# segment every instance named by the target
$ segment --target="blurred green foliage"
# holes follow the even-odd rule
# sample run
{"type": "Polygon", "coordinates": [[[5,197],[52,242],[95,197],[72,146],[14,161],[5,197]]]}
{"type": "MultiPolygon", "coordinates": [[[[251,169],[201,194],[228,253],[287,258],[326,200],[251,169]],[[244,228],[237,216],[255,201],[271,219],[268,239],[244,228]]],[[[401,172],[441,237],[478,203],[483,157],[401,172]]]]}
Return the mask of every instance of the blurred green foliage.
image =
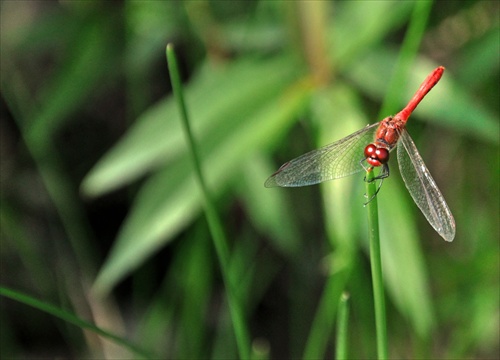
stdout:
{"type": "MultiPolygon", "coordinates": [[[[439,64],[447,67],[442,80],[417,109],[407,126],[456,218],[456,240],[449,245],[440,239],[414,205],[392,161],[391,174],[379,194],[383,262],[386,287],[390,357],[398,358],[495,358],[499,351],[499,87],[500,49],[499,2],[491,1],[388,2],[244,1],[173,1],[73,2],[2,1],[1,6],[1,186],[1,286],[16,289],[102,327],[160,358],[233,358],[238,354],[219,266],[212,247],[179,116],[171,94],[164,52],[166,43],[174,42],[182,65],[186,100],[209,189],[215,197],[231,247],[229,270],[242,300],[255,358],[331,357],[335,349],[335,317],[342,291],[350,292],[347,351],[351,358],[372,358],[375,353],[374,317],[367,245],[362,176],[355,176],[314,187],[295,189],[265,189],[263,183],[282,163],[309,150],[334,141],[401,108],[429,72],[439,64]],[[389,113],[377,115],[383,101],[389,113]]],[[[129,357],[128,349],[100,341],[95,334],[40,312],[2,297],[1,357],[69,356],[129,357]]]]}

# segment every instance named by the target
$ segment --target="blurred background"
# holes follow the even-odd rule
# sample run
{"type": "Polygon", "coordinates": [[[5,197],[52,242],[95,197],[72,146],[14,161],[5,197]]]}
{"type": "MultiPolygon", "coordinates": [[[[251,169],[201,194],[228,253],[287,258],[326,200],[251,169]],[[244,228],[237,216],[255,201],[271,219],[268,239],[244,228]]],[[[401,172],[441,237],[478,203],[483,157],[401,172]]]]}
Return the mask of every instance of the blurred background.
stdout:
{"type": "Polygon", "coordinates": [[[453,243],[445,243],[423,217],[406,190],[393,155],[390,175],[378,195],[390,357],[397,358],[497,358],[499,354],[499,121],[500,17],[498,1],[64,1],[1,1],[1,254],[1,358],[129,358],[145,356],[160,358],[238,358],[237,339],[249,347],[254,358],[334,358],[337,309],[341,293],[349,293],[348,348],[349,358],[375,358],[376,349],[363,174],[310,187],[290,189],[264,188],[263,183],[282,163],[399,111],[430,72],[439,65],[447,67],[442,79],[413,114],[407,127],[456,219],[457,233],[453,243]],[[230,254],[227,269],[222,271],[203,211],[203,205],[170,84],[164,46],[173,42],[181,69],[187,106],[209,189],[221,219],[230,254]],[[247,335],[236,339],[224,281],[225,276],[232,278],[247,335]],[[65,311],[117,335],[128,345],[119,345],[60,318],[65,311]],[[11,291],[31,297],[38,306],[55,305],[56,316],[5,295],[11,291]]]}

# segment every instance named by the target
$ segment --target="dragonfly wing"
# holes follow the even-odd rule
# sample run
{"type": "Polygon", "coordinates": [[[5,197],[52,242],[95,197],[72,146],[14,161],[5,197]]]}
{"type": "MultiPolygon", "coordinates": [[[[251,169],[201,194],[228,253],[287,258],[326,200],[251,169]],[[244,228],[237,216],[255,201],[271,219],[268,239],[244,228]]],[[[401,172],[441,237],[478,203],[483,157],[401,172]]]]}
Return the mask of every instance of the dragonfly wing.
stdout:
{"type": "Polygon", "coordinates": [[[406,129],[403,129],[400,134],[397,153],[399,166],[401,175],[410,194],[432,227],[447,241],[452,241],[455,236],[455,222],[452,214],[444,198],[431,175],[406,129]]]}
{"type": "Polygon", "coordinates": [[[287,187],[296,187],[316,184],[324,181],[331,180],[347,176],[364,170],[360,163],[364,156],[364,148],[373,141],[374,133],[380,123],[376,123],[368,126],[338,141],[307,153],[286,163],[266,181],[265,186],[268,187],[278,186],[287,187]]]}

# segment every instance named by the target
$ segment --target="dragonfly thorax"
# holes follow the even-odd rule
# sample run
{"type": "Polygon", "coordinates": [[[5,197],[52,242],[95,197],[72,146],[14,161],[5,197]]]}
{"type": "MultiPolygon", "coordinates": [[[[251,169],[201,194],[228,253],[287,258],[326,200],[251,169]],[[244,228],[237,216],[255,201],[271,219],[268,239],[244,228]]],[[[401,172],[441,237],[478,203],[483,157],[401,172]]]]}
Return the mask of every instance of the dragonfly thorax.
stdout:
{"type": "MultiPolygon", "coordinates": [[[[405,127],[405,120],[401,119],[399,115],[387,117],[380,122],[380,125],[375,134],[375,143],[379,143],[386,144],[390,151],[397,143],[401,132],[405,127]]],[[[376,147],[381,147],[380,145],[376,147]]]]}

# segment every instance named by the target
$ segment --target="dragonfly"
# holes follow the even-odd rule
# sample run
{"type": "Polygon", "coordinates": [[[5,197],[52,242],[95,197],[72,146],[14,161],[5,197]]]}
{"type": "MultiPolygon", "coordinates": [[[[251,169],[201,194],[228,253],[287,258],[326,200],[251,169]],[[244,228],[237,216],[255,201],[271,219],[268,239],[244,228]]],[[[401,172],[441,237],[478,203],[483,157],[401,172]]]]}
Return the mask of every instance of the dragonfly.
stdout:
{"type": "Polygon", "coordinates": [[[401,175],[412,198],[430,224],[444,240],[451,242],[455,236],[455,220],[442,194],[426,166],[406,128],[406,122],[419,103],[441,78],[445,68],[440,65],[426,78],[407,105],[400,112],[393,116],[389,116],[377,123],[365,127],[333,143],[307,153],[283,164],[276,172],[269,177],[265,183],[265,187],[296,187],[312,185],[326,181],[345,177],[363,171],[371,171],[376,167],[381,167],[380,173],[373,180],[380,180],[379,191],[383,180],[389,176],[389,156],[392,150],[397,148],[397,157],[401,175]]]}

